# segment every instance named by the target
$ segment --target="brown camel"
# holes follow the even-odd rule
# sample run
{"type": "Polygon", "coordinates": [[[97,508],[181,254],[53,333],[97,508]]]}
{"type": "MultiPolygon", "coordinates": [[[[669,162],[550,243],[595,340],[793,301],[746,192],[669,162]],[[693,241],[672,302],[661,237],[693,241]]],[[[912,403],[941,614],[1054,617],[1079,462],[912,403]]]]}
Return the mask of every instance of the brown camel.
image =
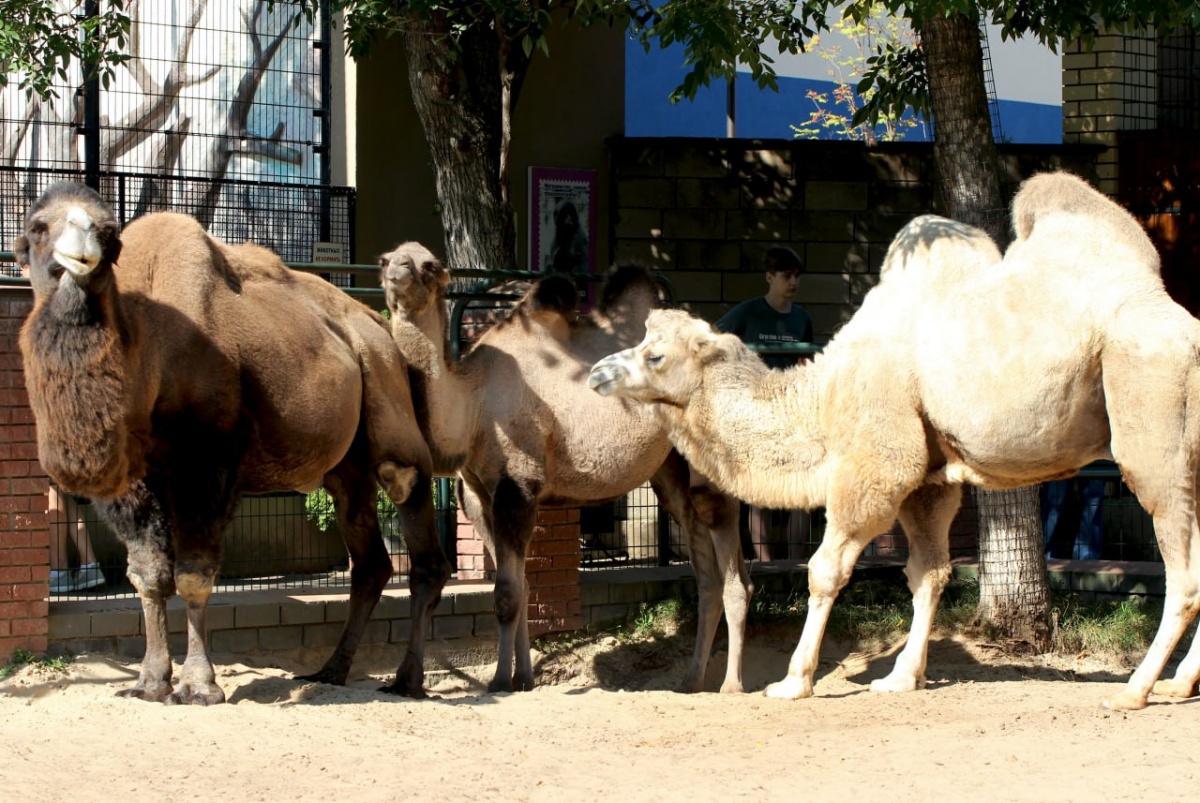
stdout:
{"type": "Polygon", "coordinates": [[[723,608],[729,631],[729,656],[722,692],[741,692],[742,640],[751,585],[739,549],[736,501],[715,491],[673,451],[662,427],[640,406],[591,394],[584,382],[589,365],[600,356],[641,337],[647,312],[658,303],[657,286],[641,268],[622,268],[609,277],[595,312],[575,317],[576,288],[568,278],[552,275],[536,283],[505,320],[486,331],[460,361],[449,359],[445,290],[450,277],[439,261],[418,243],[406,243],[380,258],[382,281],[393,318],[393,333],[405,357],[424,375],[413,383],[438,474],[459,474],[460,502],[497,562],[495,603],[499,624],[498,667],[489,691],[529,690],[533,685],[527,617],[526,555],[539,505],[594,503],[616,498],[649,480],[668,511],[680,522],[688,539],[700,595],[698,632],[694,654],[680,691],[700,691],[715,633],[723,608]]]}
{"type": "Polygon", "coordinates": [[[1007,489],[1070,476],[1095,459],[1113,459],[1153,520],[1166,569],[1167,591],[1163,620],[1147,655],[1123,691],[1104,702],[1113,709],[1139,709],[1151,693],[1191,697],[1200,678],[1200,640],[1195,640],[1173,679],[1154,683],[1200,605],[1200,530],[1197,526],[1197,475],[1200,457],[1200,323],[1169,298],[1162,285],[1156,251],[1133,217],[1077,177],[1059,173],[1036,176],[1025,183],[1012,203],[1016,240],[1003,258],[984,233],[941,217],[918,217],[896,236],[880,280],[859,311],[813,363],[782,373],[771,372],[738,341],[679,311],[653,313],[644,342],[594,365],[588,382],[600,392],[642,401],[657,413],[678,449],[720,487],[756,504],[785,507],[827,505],[827,534],[809,566],[810,606],[787,677],[767,688],[769,696],[811,697],[820,642],[832,604],[864,547],[899,517],[910,542],[907,574],[915,605],[911,633],[890,675],[871,684],[876,691],[904,691],[923,687],[928,640],[936,605],[950,575],[948,531],[965,483],[1007,489]]]}
{"type": "Polygon", "coordinates": [[[414,626],[407,654],[389,691],[417,696],[422,693],[424,634],[451,568],[437,542],[432,513],[430,455],[415,418],[405,364],[382,318],[319,278],[288,270],[275,254],[253,245],[230,246],[213,239],[192,218],[172,213],[150,214],[129,224],[122,235],[112,210],[93,190],[63,182],[50,187],[31,209],[14,249],[20,262],[28,265],[36,303],[20,334],[25,378],[36,421],[40,463],[65,490],[91,497],[128,550],[128,576],[142,598],[147,644],[138,682],[121,695],[171,703],[223,703],[206,646],[206,609],[218,568],[220,540],[243,493],[325,486],[332,495],[352,563],[349,613],[337,647],[313,680],[344,684],[365,625],[392,571],[376,518],[376,482],[396,501],[414,559],[412,582],[414,626]],[[177,590],[187,605],[187,655],[176,681],[168,648],[166,601],[177,590]]]}

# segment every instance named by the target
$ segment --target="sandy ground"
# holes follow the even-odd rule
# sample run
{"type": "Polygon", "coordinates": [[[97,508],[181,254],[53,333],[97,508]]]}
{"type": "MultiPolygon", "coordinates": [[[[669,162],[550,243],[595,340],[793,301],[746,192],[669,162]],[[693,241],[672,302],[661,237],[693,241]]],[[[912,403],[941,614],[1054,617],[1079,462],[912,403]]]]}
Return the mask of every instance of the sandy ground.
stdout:
{"type": "MultiPolygon", "coordinates": [[[[65,676],[24,668],[0,684],[0,788],[8,801],[375,801],[393,800],[620,801],[797,800],[812,801],[1195,801],[1200,791],[1200,704],[1157,700],[1144,712],[1105,713],[1097,703],[1127,677],[1128,669],[1082,656],[1054,659],[1010,657],[987,645],[942,638],[931,651],[928,689],[900,696],[870,693],[865,684],[890,669],[890,652],[861,653],[830,644],[819,673],[815,699],[791,702],[765,699],[757,691],[783,674],[797,633],[759,630],[750,636],[746,695],[679,695],[667,690],[679,676],[687,639],[627,645],[608,637],[541,660],[541,686],[528,694],[485,695],[480,690],[491,669],[431,673],[432,697],[421,702],[393,698],[375,691],[389,666],[378,661],[344,688],[293,681],[289,672],[315,668],[316,656],[300,656],[288,665],[257,665],[243,656],[218,655],[220,680],[230,703],[212,708],[170,707],[114,697],[135,678],[138,665],[103,655],[81,655],[65,676]]],[[[716,689],[725,656],[719,652],[709,678],[716,689]]]]}

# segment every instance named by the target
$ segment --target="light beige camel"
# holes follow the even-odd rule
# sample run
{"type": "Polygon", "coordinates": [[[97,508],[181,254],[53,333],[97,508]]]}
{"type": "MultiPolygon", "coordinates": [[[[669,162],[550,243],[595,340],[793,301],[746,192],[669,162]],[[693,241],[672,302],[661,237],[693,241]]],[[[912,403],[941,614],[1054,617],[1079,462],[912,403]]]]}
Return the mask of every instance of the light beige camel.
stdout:
{"type": "Polygon", "coordinates": [[[382,317],[317,277],[289,271],[275,254],[253,245],[228,245],[209,237],[194,219],[174,213],[147,214],[121,230],[114,212],[95,191],[79,185],[62,182],[49,188],[31,209],[13,251],[29,270],[36,303],[20,333],[25,380],[37,425],[39,461],[65,490],[95,498],[98,510],[128,550],[128,576],[142,598],[147,646],[137,684],[121,695],[171,703],[211,704],[225,701],[207,651],[206,611],[219,563],[221,538],[243,493],[326,487],[335,501],[339,524],[353,563],[348,616],[337,647],[312,679],[344,684],[363,631],[393,569],[376,520],[377,482],[397,505],[413,557],[413,625],[409,651],[389,691],[422,695],[424,638],[450,568],[437,542],[430,489],[431,456],[417,424],[405,365],[382,317]],[[187,608],[187,654],[178,678],[174,678],[167,631],[167,600],[178,591],[187,608]]]}
{"type": "Polygon", "coordinates": [[[647,312],[658,303],[658,289],[643,269],[620,269],[610,276],[594,313],[575,317],[575,287],[565,276],[550,276],[536,283],[506,320],[487,330],[459,362],[449,359],[445,290],[450,276],[437,259],[419,243],[406,243],[380,258],[382,281],[393,318],[393,335],[411,364],[421,371],[413,386],[438,474],[459,474],[462,505],[497,562],[495,602],[499,625],[498,665],[490,691],[528,690],[534,685],[527,622],[526,554],[539,505],[593,503],[616,498],[648,480],[687,536],[700,594],[698,633],[692,661],[679,690],[701,691],[715,631],[723,608],[729,631],[729,655],[722,692],[740,692],[743,632],[751,588],[739,546],[736,500],[722,495],[689,470],[649,411],[620,399],[604,399],[589,391],[585,382],[589,366],[602,355],[641,339],[647,312]]]}
{"type": "Polygon", "coordinates": [[[947,534],[965,482],[992,488],[1011,488],[1069,476],[1096,459],[1114,459],[1153,520],[1166,567],[1167,597],[1163,620],[1147,655],[1123,691],[1104,702],[1113,709],[1141,709],[1151,691],[1174,696],[1193,696],[1200,673],[1200,642],[1194,642],[1173,680],[1154,683],[1200,604],[1200,532],[1197,528],[1197,440],[1200,430],[1200,324],[1166,295],[1159,277],[1157,253],[1134,219],[1075,176],[1059,173],[1030,178],[1013,201],[1015,241],[1003,259],[984,233],[942,218],[918,217],[892,243],[881,279],[859,311],[813,363],[784,373],[770,371],[738,341],[679,311],[654,312],[643,343],[594,365],[588,382],[596,391],[646,402],[666,425],[675,446],[719,487],[760,506],[828,508],[825,540],[809,563],[810,609],[786,678],[768,687],[771,697],[811,697],[819,647],[832,604],[864,547],[899,517],[910,541],[907,575],[914,605],[912,630],[889,675],[871,684],[878,691],[903,691],[922,687],[932,618],[950,571],[947,534]]]}

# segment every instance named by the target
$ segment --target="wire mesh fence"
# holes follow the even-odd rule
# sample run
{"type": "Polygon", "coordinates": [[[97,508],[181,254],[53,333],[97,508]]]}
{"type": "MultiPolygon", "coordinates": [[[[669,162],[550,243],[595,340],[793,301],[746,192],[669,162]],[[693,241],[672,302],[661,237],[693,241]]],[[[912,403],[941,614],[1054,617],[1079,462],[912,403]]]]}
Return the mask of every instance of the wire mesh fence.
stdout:
{"type": "MultiPolygon", "coordinates": [[[[349,562],[337,528],[313,496],[290,492],[245,497],[224,540],[218,590],[345,588],[349,583],[349,562]]],[[[689,558],[687,542],[679,525],[667,514],[648,483],[613,502],[584,508],[580,518],[581,569],[591,571],[687,564],[689,558]]],[[[51,568],[74,573],[93,561],[98,564],[105,583],[84,588],[71,588],[69,578],[51,592],[51,599],[130,597],[136,593],[125,577],[125,549],[85,499],[77,505],[52,505],[48,519],[52,538],[60,542],[63,561],[51,568]]],[[[1074,500],[1080,483],[1095,479],[1103,483],[1102,516],[1102,558],[1120,561],[1161,561],[1150,520],[1113,466],[1096,466],[1070,481],[1074,500]]],[[[761,528],[752,525],[753,509],[743,505],[740,528],[743,557],[750,561],[806,561],[820,545],[826,527],[823,508],[800,517],[789,511],[767,511],[761,528]]],[[[951,557],[971,559],[977,556],[976,524],[978,495],[968,493],[951,533],[951,557]]],[[[452,483],[435,485],[435,502],[443,547],[453,554],[456,535],[452,483]]],[[[396,520],[385,516],[380,522],[398,583],[407,570],[407,550],[396,520]]],[[[869,545],[865,556],[906,560],[908,543],[897,525],[869,545]]],[[[1079,512],[1078,501],[1069,501],[1064,511],[1060,538],[1073,539],[1079,512]]],[[[1030,537],[1038,537],[1036,522],[1032,523],[1030,537]]]]}

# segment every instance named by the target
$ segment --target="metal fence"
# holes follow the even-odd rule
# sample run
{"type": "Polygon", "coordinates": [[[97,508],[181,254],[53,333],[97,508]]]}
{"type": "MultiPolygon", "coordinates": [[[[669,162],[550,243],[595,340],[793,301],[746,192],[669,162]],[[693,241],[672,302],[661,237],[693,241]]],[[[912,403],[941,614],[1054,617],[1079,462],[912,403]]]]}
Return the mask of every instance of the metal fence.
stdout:
{"type": "MultiPolygon", "coordinates": [[[[78,64],[68,65],[48,100],[24,95],[16,80],[0,90],[0,250],[11,248],[28,207],[51,181],[67,178],[91,185],[115,206],[122,224],[153,210],[174,210],[194,216],[213,236],[234,243],[250,240],[276,251],[287,261],[311,261],[315,242],[338,242],[353,263],[354,190],[332,185],[329,153],[331,111],[330,22],[325,11],[312,22],[297,19],[294,5],[257,0],[214,3],[173,1],[126,5],[132,23],[127,62],[118,67],[109,85],[85,80],[78,64]]],[[[14,276],[12,265],[0,265],[0,271],[14,276]]]]}
{"type": "MultiPolygon", "coordinates": [[[[245,497],[224,542],[218,590],[345,588],[349,582],[347,555],[335,528],[323,530],[304,495],[289,492],[245,497]]],[[[680,526],[660,507],[648,483],[612,503],[584,508],[581,513],[581,568],[586,571],[687,564],[689,551],[680,526]]],[[[1075,482],[1096,477],[1104,480],[1103,521],[1103,559],[1121,561],[1161,561],[1151,521],[1113,467],[1087,468],[1075,482]]],[[[802,517],[798,527],[783,510],[774,513],[761,537],[752,536],[745,508],[741,524],[743,556],[749,561],[807,560],[821,543],[825,523],[823,508],[802,517]]],[[[92,550],[103,571],[106,584],[82,591],[51,592],[53,600],[83,595],[89,598],[126,597],[136,595],[125,577],[125,551],[111,531],[98,518],[91,504],[77,508],[92,550]]],[[[446,482],[434,495],[443,545],[451,553],[454,549],[455,501],[446,482]]],[[[399,582],[407,568],[405,544],[394,520],[382,521],[384,536],[399,582]]],[[[867,556],[907,558],[907,544],[897,527],[868,546],[867,556]]],[[[66,543],[71,567],[81,565],[80,554],[66,530],[70,522],[59,511],[50,511],[51,534],[66,543]]],[[[953,539],[952,558],[972,558],[976,555],[973,539],[953,539]]],[[[973,527],[974,505],[967,503],[961,515],[968,530],[973,527]]],[[[1069,504],[1063,521],[1070,539],[1074,518],[1069,504]]]]}
{"type": "MultiPolygon", "coordinates": [[[[217,189],[220,200],[207,227],[210,234],[229,243],[253,242],[277,252],[286,262],[306,262],[312,258],[312,243],[317,241],[352,242],[356,211],[354,188],[345,187],[275,183],[198,177],[193,178],[101,171],[99,192],[113,208],[122,225],[147,213],[159,211],[186,211],[217,189]]],[[[8,168],[0,165],[0,251],[11,248],[20,232],[28,209],[46,187],[58,180],[84,181],[82,170],[8,168]]],[[[15,264],[0,262],[0,275],[17,276],[20,272],[15,264]]]]}

